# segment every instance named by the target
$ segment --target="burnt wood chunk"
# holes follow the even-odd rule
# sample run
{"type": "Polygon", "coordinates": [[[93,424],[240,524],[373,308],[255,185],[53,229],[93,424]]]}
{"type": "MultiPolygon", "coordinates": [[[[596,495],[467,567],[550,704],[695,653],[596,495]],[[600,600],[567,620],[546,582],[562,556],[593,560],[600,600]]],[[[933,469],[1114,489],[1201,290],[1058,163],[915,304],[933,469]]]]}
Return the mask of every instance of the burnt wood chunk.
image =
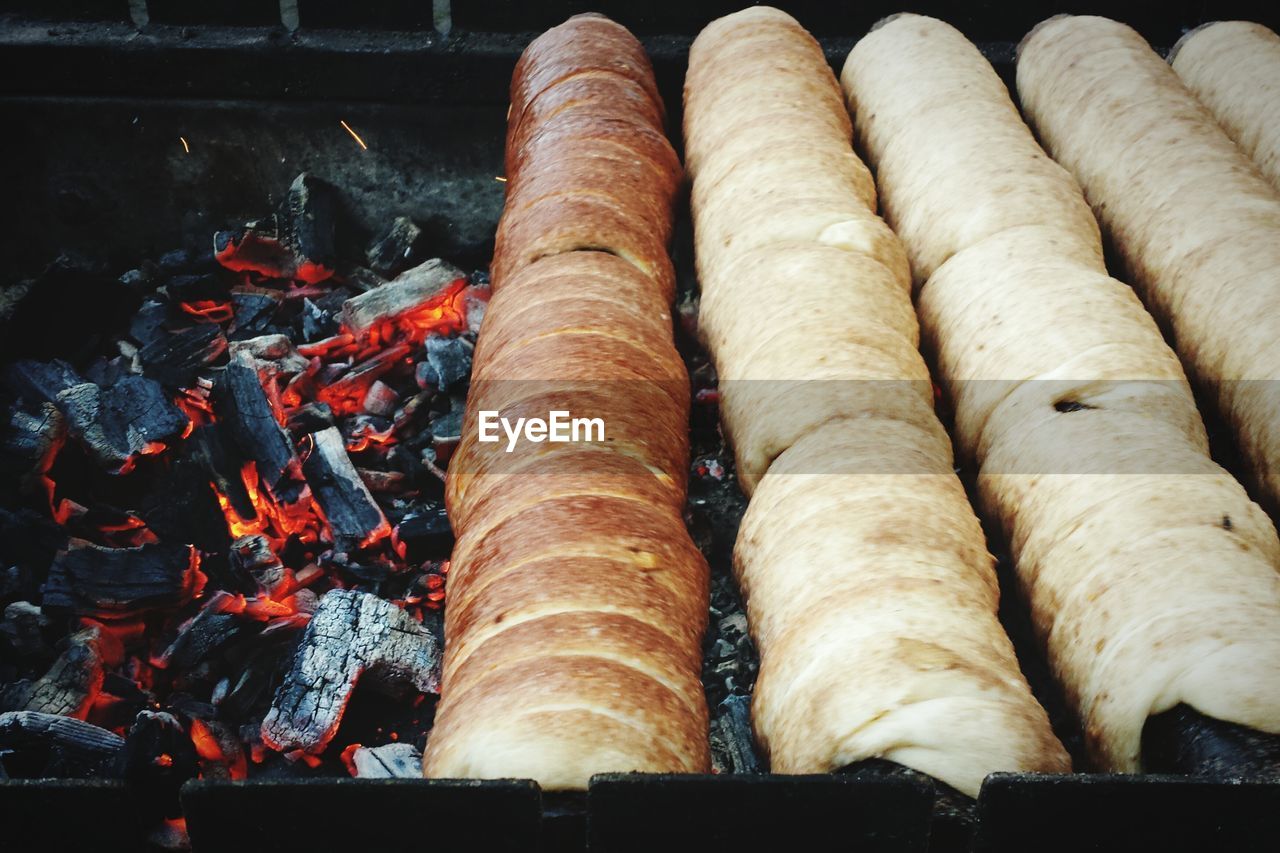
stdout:
{"type": "Polygon", "coordinates": [[[1143,764],[1146,772],[1183,774],[1214,779],[1241,779],[1280,780],[1280,735],[1263,732],[1208,716],[1185,704],[1179,704],[1169,711],[1150,717],[1144,727],[1142,743],[1143,764]]]}
{"type": "Polygon", "coordinates": [[[163,668],[174,668],[184,671],[203,662],[237,636],[245,626],[245,621],[235,614],[219,612],[221,601],[232,596],[224,591],[216,594],[198,614],[180,627],[176,638],[159,657],[155,663],[163,668]]]}
{"type": "Polygon", "coordinates": [[[445,337],[438,335],[429,335],[426,341],[426,349],[427,361],[434,375],[434,384],[441,392],[448,392],[467,382],[471,374],[473,346],[467,339],[460,337],[445,337]]]}
{"type": "Polygon", "coordinates": [[[384,322],[393,322],[417,311],[425,309],[444,299],[453,283],[465,277],[459,269],[439,259],[431,259],[403,273],[392,281],[347,300],[343,305],[340,315],[341,324],[352,334],[362,335],[384,322]]]}
{"type": "Polygon", "coordinates": [[[120,765],[124,777],[139,795],[140,807],[154,816],[175,817],[181,813],[178,794],[181,784],[198,774],[198,758],[193,742],[176,716],[167,712],[143,710],[138,715],[126,738],[120,757],[120,765]]]}
{"type": "Polygon", "coordinates": [[[405,778],[418,779],[422,777],[422,755],[412,743],[397,742],[375,747],[359,747],[352,753],[352,764],[357,778],[385,779],[392,778],[405,778]]]}
{"type": "Polygon", "coordinates": [[[311,434],[311,448],[303,464],[303,470],[312,492],[329,524],[335,545],[345,551],[355,550],[384,537],[391,532],[388,522],[349,458],[342,435],[336,426],[311,434]]]}
{"type": "Polygon", "coordinates": [[[163,443],[177,438],[190,427],[190,420],[170,399],[159,382],[140,376],[126,376],[110,386],[103,387],[90,383],[79,384],[60,393],[55,402],[66,417],[68,432],[82,444],[97,463],[107,470],[116,471],[128,468],[136,456],[158,452],[163,443]]]}
{"type": "Polygon", "coordinates": [[[249,354],[241,351],[224,369],[215,384],[213,398],[214,410],[243,455],[254,462],[260,482],[277,503],[293,504],[305,497],[306,486],[292,440],[278,421],[249,354]]]}
{"type": "Polygon", "coordinates": [[[19,479],[24,491],[40,485],[38,478],[48,472],[64,442],[66,434],[66,423],[64,417],[54,404],[47,402],[29,403],[36,411],[28,411],[16,403],[9,411],[7,432],[0,446],[0,469],[19,479]]]}
{"type": "Polygon", "coordinates": [[[138,354],[144,374],[170,388],[190,387],[194,382],[198,372],[210,365],[227,350],[227,342],[220,326],[212,323],[202,323],[181,331],[159,337],[142,347],[138,354]]]}
{"type": "Polygon", "coordinates": [[[68,637],[68,646],[44,676],[12,694],[7,694],[1,711],[29,711],[85,719],[90,711],[94,698],[101,689],[108,657],[119,657],[110,653],[111,641],[98,626],[90,626],[68,637]]]}
{"type": "Polygon", "coordinates": [[[302,173],[295,179],[278,211],[269,218],[249,223],[239,232],[219,232],[214,239],[215,258],[225,267],[234,271],[251,271],[270,278],[299,280],[311,284],[322,282],[333,275],[336,261],[335,234],[339,205],[336,191],[332,186],[308,173],[302,173]]]}
{"type": "Polygon", "coordinates": [[[24,359],[15,362],[6,369],[5,376],[7,383],[21,396],[33,403],[40,402],[56,402],[58,395],[68,389],[84,383],[85,379],[76,372],[67,362],[57,359],[46,362],[24,359]]]}
{"type": "Polygon", "coordinates": [[[407,684],[424,693],[439,692],[439,647],[435,637],[408,613],[392,603],[371,594],[348,590],[332,590],[325,595],[306,629],[288,672],[262,725],[263,741],[281,752],[300,750],[309,753],[321,753],[335,734],[347,704],[358,682],[365,674],[380,682],[396,685],[407,684]]]}
{"type": "Polygon", "coordinates": [[[155,610],[174,608],[188,603],[203,586],[203,576],[198,567],[198,555],[191,546],[177,543],[157,543],[118,549],[101,547],[85,541],[72,539],[65,550],[54,558],[44,590],[42,606],[65,608],[106,618],[124,618],[155,610]]]}
{"type": "Polygon", "coordinates": [[[748,696],[730,695],[721,703],[711,725],[710,741],[715,771],[722,774],[757,773],[761,771],[754,751],[750,715],[750,700],[748,696]]]}
{"type": "Polygon", "coordinates": [[[256,509],[244,483],[241,471],[243,461],[217,425],[207,424],[195,429],[185,445],[206,473],[219,494],[223,496],[242,519],[251,520],[256,519],[256,509]]]}
{"type": "Polygon", "coordinates": [[[29,776],[59,776],[78,777],[106,775],[110,772],[124,745],[124,738],[108,730],[74,718],[38,712],[20,711],[0,713],[0,754],[10,775],[18,775],[15,765],[21,763],[30,769],[29,776]]]}
{"type": "Polygon", "coordinates": [[[396,528],[395,533],[396,541],[402,544],[405,549],[405,558],[413,564],[432,559],[447,559],[452,549],[454,537],[446,509],[443,504],[427,504],[413,514],[404,518],[396,528]]]}
{"type": "Polygon", "coordinates": [[[393,278],[405,270],[417,264],[424,239],[423,231],[409,217],[401,216],[396,218],[388,232],[369,249],[366,256],[369,268],[386,278],[393,278]]]}

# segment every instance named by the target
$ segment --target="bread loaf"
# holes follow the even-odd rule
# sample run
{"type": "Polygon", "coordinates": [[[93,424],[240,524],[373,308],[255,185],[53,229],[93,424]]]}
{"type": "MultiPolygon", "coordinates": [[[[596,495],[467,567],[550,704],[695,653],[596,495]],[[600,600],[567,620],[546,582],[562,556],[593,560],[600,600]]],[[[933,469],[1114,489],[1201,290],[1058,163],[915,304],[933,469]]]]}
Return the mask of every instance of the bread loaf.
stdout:
{"type": "Polygon", "coordinates": [[[1043,23],[1024,39],[1018,62],[1018,87],[1024,110],[1051,154],[1077,177],[1147,307],[1170,328],[1180,357],[1231,426],[1261,492],[1275,508],[1280,506],[1280,365],[1280,195],[1159,57],[1133,29],[1101,17],[1062,17],[1043,23]]]}
{"type": "Polygon", "coordinates": [[[627,30],[601,16],[575,17],[532,42],[515,68],[508,140],[508,195],[495,247],[492,296],[478,340],[462,440],[450,461],[446,497],[457,540],[449,574],[441,700],[423,762],[431,777],[534,778],[545,790],[582,788],[600,772],[705,772],[710,768],[706,707],[700,679],[701,641],[708,610],[708,568],[682,523],[688,450],[689,379],[672,341],[670,261],[665,254],[680,166],[661,129],[662,108],[645,54],[627,30]],[[480,413],[545,418],[556,409],[604,421],[604,441],[505,445],[480,441],[480,413]]]}
{"type": "Polygon", "coordinates": [[[1255,162],[1274,187],[1280,189],[1280,36],[1261,24],[1241,21],[1228,21],[1208,24],[1189,32],[1174,47],[1168,60],[1181,80],[1212,113],[1227,133],[1255,162]]]}
{"type": "MultiPolygon", "coordinates": [[[[1102,770],[1140,770],[1141,734],[1147,718],[1184,702],[1211,716],[1272,732],[1280,731],[1280,546],[1271,522],[1232,477],[1210,459],[1203,425],[1178,360],[1133,291],[1107,274],[1098,233],[1080,190],[1067,173],[1045,157],[989,62],[957,30],[932,18],[904,14],[883,22],[851,51],[841,77],[860,143],[875,167],[885,215],[901,230],[922,282],[917,301],[922,330],[955,409],[957,446],[978,462],[981,505],[1001,524],[1013,552],[1019,582],[1053,671],[1083,724],[1089,757],[1102,770]]],[[[1083,107],[1075,102],[1067,112],[1078,118],[1083,107]]]]}
{"type": "Polygon", "coordinates": [[[875,214],[875,193],[868,171],[851,150],[851,128],[836,81],[817,42],[788,15],[769,7],[754,7],[711,23],[693,43],[685,89],[685,135],[701,296],[699,328],[719,375],[723,423],[734,447],[740,484],[752,496],[735,546],[735,566],[762,661],[752,706],[754,732],[775,773],[827,772],[876,756],[916,768],[974,796],[986,774],[998,770],[1067,770],[1069,762],[1018,668],[1011,645],[996,618],[998,587],[981,529],[952,467],[950,442],[933,411],[933,387],[917,346],[919,332],[910,297],[910,273],[901,243],[875,214]]]}

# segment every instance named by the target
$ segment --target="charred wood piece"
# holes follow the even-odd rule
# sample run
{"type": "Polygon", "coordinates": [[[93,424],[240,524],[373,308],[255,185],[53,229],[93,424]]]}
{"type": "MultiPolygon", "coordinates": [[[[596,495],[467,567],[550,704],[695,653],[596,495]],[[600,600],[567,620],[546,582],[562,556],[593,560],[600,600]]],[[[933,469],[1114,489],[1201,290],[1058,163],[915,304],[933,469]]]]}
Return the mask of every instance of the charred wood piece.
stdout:
{"type": "Polygon", "coordinates": [[[290,279],[315,284],[332,277],[335,266],[335,229],[339,208],[337,194],[332,186],[308,173],[302,173],[295,179],[278,211],[269,218],[249,223],[239,232],[218,232],[214,239],[214,256],[220,264],[233,271],[249,271],[274,279],[290,279]]]}
{"type": "Polygon", "coordinates": [[[11,364],[5,372],[5,380],[18,394],[32,403],[44,402],[55,403],[59,394],[68,389],[84,383],[85,379],[81,376],[66,362],[58,359],[46,362],[24,359],[11,364]]]}
{"type": "Polygon", "coordinates": [[[318,399],[332,407],[336,411],[349,413],[361,409],[373,383],[401,362],[412,351],[408,345],[398,345],[384,350],[354,366],[339,377],[326,383],[317,394],[318,399]]]}
{"type": "Polygon", "coordinates": [[[296,350],[289,338],[282,334],[271,334],[234,342],[229,346],[232,359],[244,358],[239,355],[244,352],[260,374],[292,375],[306,370],[311,362],[296,350]]]}
{"type": "Polygon", "coordinates": [[[366,334],[383,323],[396,321],[439,304],[451,295],[453,285],[465,276],[461,271],[440,259],[432,259],[404,272],[392,281],[347,300],[342,307],[340,319],[345,329],[358,336],[366,334]]]}
{"type": "Polygon", "coordinates": [[[85,719],[103,683],[105,668],[109,662],[118,662],[121,654],[120,647],[97,626],[90,626],[68,637],[68,647],[43,677],[12,693],[6,692],[0,711],[29,711],[85,719]]]}
{"type": "Polygon", "coordinates": [[[750,698],[742,695],[731,695],[721,703],[712,722],[710,740],[715,771],[724,774],[758,773],[761,769],[754,750],[750,716],[750,698]]]}
{"type": "Polygon", "coordinates": [[[8,430],[2,444],[3,466],[13,479],[17,479],[25,492],[41,485],[40,478],[48,472],[65,441],[66,433],[66,423],[64,417],[54,404],[47,402],[32,403],[38,407],[33,413],[16,404],[10,410],[8,420],[8,430]]]}
{"type": "Polygon", "coordinates": [[[408,684],[425,694],[439,691],[439,648],[436,638],[407,612],[388,601],[367,593],[334,589],[325,595],[304,633],[291,668],[277,692],[273,704],[262,724],[263,741],[281,752],[299,750],[314,754],[322,751],[335,734],[356,683],[364,676],[389,684],[408,684]]]}
{"type": "Polygon", "coordinates": [[[177,636],[155,662],[158,667],[188,670],[205,661],[239,634],[246,624],[237,614],[222,612],[220,600],[232,598],[231,594],[224,591],[215,595],[203,609],[179,628],[177,636]]]}
{"type": "Polygon", "coordinates": [[[359,747],[352,751],[350,768],[354,771],[353,775],[359,778],[386,779],[393,778],[421,778],[423,773],[422,768],[422,755],[413,744],[398,742],[375,747],[359,747]]]}
{"type": "Polygon", "coordinates": [[[404,549],[405,560],[415,564],[428,560],[447,559],[453,547],[454,537],[446,509],[443,505],[429,505],[402,520],[395,530],[395,539],[404,549]]]}
{"type": "Polygon", "coordinates": [[[4,764],[10,775],[19,775],[18,763],[29,769],[25,775],[36,777],[53,775],[79,777],[109,775],[124,745],[124,738],[108,730],[70,717],[27,711],[0,713],[0,756],[4,756],[4,764]]]}
{"type": "Polygon", "coordinates": [[[427,378],[430,384],[443,392],[454,390],[468,381],[472,367],[472,354],[475,346],[464,337],[446,337],[438,335],[430,335],[426,341],[427,364],[431,367],[431,373],[427,378]]]}
{"type": "Polygon", "coordinates": [[[263,387],[252,359],[247,353],[239,353],[224,369],[215,383],[213,398],[214,410],[243,455],[255,463],[259,480],[277,503],[294,504],[306,497],[306,485],[292,440],[281,425],[263,387]]]}
{"type": "Polygon", "coordinates": [[[190,427],[190,420],[170,399],[158,382],[139,376],[128,376],[107,387],[86,383],[69,388],[58,395],[57,404],[65,416],[69,434],[77,439],[100,466],[111,471],[127,470],[137,456],[154,453],[163,449],[163,443],[178,437],[190,427]]]}
{"type": "Polygon", "coordinates": [[[256,288],[237,289],[231,296],[231,303],[233,311],[233,338],[240,339],[255,337],[267,333],[283,301],[283,297],[279,291],[256,288]]]}
{"type": "Polygon", "coordinates": [[[334,426],[311,435],[311,448],[302,467],[314,496],[329,525],[336,546],[345,551],[356,550],[387,536],[390,532],[389,524],[349,458],[341,432],[334,426]]]}
{"type": "Polygon", "coordinates": [[[388,232],[369,249],[366,255],[369,268],[386,278],[393,278],[405,270],[419,263],[424,239],[423,231],[408,217],[401,216],[396,218],[388,232]]]}
{"type": "Polygon", "coordinates": [[[107,618],[124,618],[155,610],[175,608],[186,604],[202,589],[205,579],[198,567],[198,554],[191,546],[171,543],[153,543],[131,548],[104,548],[82,540],[72,539],[65,550],[56,556],[50,569],[42,600],[43,608],[58,607],[107,618]]]}
{"type": "Polygon", "coordinates": [[[178,792],[183,783],[197,774],[199,769],[197,753],[191,740],[178,718],[169,713],[145,710],[139,713],[125,740],[119,759],[122,775],[141,796],[139,800],[145,808],[153,809],[157,816],[174,817],[180,814],[178,792]]]}
{"type": "Polygon", "coordinates": [[[15,601],[5,606],[0,624],[0,648],[6,649],[12,660],[47,660],[52,657],[53,651],[45,641],[43,632],[50,625],[50,619],[35,605],[27,601],[15,601]]]}
{"type": "Polygon", "coordinates": [[[1266,733],[1241,725],[1210,717],[1185,704],[1179,704],[1172,709],[1148,719],[1143,732],[1143,763],[1148,772],[1181,774],[1214,779],[1280,780],[1280,735],[1266,733]]]}
{"type": "Polygon", "coordinates": [[[212,323],[202,323],[181,331],[161,336],[144,345],[138,353],[144,375],[157,381],[170,388],[190,387],[199,372],[216,361],[227,350],[227,341],[220,327],[212,323]]]}
{"type": "Polygon", "coordinates": [[[243,520],[256,519],[256,509],[244,483],[241,473],[241,461],[218,427],[211,423],[195,429],[185,445],[208,475],[217,490],[243,520]]]}

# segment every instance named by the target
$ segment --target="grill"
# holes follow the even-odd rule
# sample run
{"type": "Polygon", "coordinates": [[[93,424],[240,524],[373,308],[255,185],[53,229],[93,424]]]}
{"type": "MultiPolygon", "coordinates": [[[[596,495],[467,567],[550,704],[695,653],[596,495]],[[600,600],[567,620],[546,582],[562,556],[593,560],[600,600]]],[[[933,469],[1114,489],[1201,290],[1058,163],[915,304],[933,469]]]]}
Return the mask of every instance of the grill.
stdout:
{"type": "MultiPolygon", "coordinates": [[[[31,275],[63,251],[126,264],[177,247],[201,251],[214,230],[261,214],[300,171],[315,171],[343,189],[356,230],[371,232],[403,213],[426,226],[440,255],[468,269],[487,266],[503,196],[500,182],[507,88],[515,60],[532,35],[581,11],[601,11],[636,31],[652,58],[673,128],[678,128],[681,82],[689,44],[702,25],[743,5],[719,0],[518,3],[513,0],[370,0],[356,5],[315,0],[171,2],[163,0],[12,0],[0,5],[0,98],[7,125],[5,253],[11,280],[31,275]]],[[[783,849],[898,851],[1264,850],[1280,830],[1280,785],[1167,775],[991,776],[974,806],[956,808],[925,776],[867,765],[838,776],[599,776],[583,794],[545,793],[528,781],[367,780],[330,778],[187,782],[181,801],[194,851],[382,849],[419,844],[442,850],[650,851],[665,846],[732,851],[783,849]]],[[[145,844],[143,793],[115,780],[0,780],[0,848],[18,850],[139,849],[145,844]]],[[[929,2],[911,8],[950,21],[974,40],[1010,84],[1016,41],[1057,5],[929,2]]],[[[1130,3],[1076,5],[1130,23],[1154,44],[1169,46],[1186,30],[1206,20],[1242,17],[1277,25],[1248,3],[1130,3]]],[[[862,32],[901,4],[799,1],[782,4],[815,34],[837,66],[862,32]]],[[[730,545],[744,501],[736,493],[708,495],[707,537],[730,545]]],[[[695,292],[688,210],[678,215],[674,250],[681,294],[695,292]]],[[[1033,650],[1022,663],[1055,724],[1068,714],[1033,650]]],[[[1013,589],[1005,589],[1003,619],[1021,653],[1035,648],[1013,589]]],[[[1202,771],[1203,758],[1170,750],[1164,771],[1202,771]]],[[[713,452],[714,414],[694,433],[694,454],[713,452]]],[[[1172,722],[1173,731],[1194,731],[1196,723],[1172,722]]],[[[728,568],[712,564],[723,582],[728,568]]]]}

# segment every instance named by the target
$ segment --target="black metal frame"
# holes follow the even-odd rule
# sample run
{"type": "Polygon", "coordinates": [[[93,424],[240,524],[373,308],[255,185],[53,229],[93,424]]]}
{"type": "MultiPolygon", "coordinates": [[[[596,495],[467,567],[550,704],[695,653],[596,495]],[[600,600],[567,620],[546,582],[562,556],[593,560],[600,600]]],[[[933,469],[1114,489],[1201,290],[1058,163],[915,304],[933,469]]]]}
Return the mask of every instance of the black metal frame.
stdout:
{"type": "MultiPolygon", "coordinates": [[[[693,34],[709,19],[743,5],[741,0],[515,2],[511,0],[452,0],[455,32],[447,37],[424,29],[420,4],[370,0],[375,30],[327,29],[320,0],[299,0],[303,29],[288,33],[252,2],[200,4],[205,12],[159,12],[141,33],[128,20],[124,0],[61,0],[55,3],[8,2],[0,9],[60,15],[55,23],[20,16],[0,17],[0,107],[10,119],[7,186],[18,186],[20,204],[58,204],[32,190],[62,175],[46,162],[24,181],[37,149],[90,151],[96,143],[118,160],[131,145],[142,169],[173,156],[168,135],[158,143],[97,122],[98,140],[75,140],[76,121],[93,114],[134,111],[165,128],[213,122],[242,134],[253,116],[268,125],[328,123],[333,115],[352,116],[405,147],[425,133],[437,132],[431,164],[409,153],[388,156],[388,169],[430,177],[432,165],[465,176],[475,201],[446,214],[465,224],[454,251],[481,260],[500,207],[501,127],[510,70],[530,34],[587,7],[610,13],[642,34],[673,112],[677,112],[684,57],[693,34]],[[237,18],[237,5],[257,9],[237,18]]],[[[182,793],[195,852],[385,849],[630,851],[720,845],[739,851],[770,849],[959,850],[969,847],[968,832],[930,822],[934,792],[925,782],[900,778],[748,776],[694,777],[625,775],[597,777],[585,795],[544,794],[530,782],[312,780],[284,782],[191,782],[182,793]]],[[[996,775],[987,780],[978,801],[974,848],[992,853],[1072,850],[1270,850],[1280,830],[1280,784],[1229,784],[1170,777],[996,775]]],[[[1045,11],[1101,11],[1132,23],[1155,43],[1165,45],[1205,18],[1248,17],[1276,25],[1277,7],[1235,2],[1021,4],[1013,11],[998,3],[796,2],[780,2],[821,36],[834,62],[872,22],[902,5],[948,18],[977,40],[1007,78],[1015,42],[1045,11]]],[[[144,843],[129,790],[115,781],[15,780],[0,783],[0,839],[8,850],[136,849],[144,843]]],[[[263,210],[263,196],[287,185],[268,170],[226,205],[203,187],[178,201],[216,218],[244,203],[263,210]]],[[[40,257],[47,247],[35,229],[57,223],[39,217],[5,231],[5,257],[40,257]]],[[[130,209],[172,213],[132,175],[126,175],[101,191],[129,194],[130,209]]],[[[330,161],[347,139],[337,136],[276,169],[287,176],[306,166],[307,156],[330,161]]],[[[375,186],[355,202],[357,216],[372,221],[385,214],[375,186]]],[[[147,245],[136,228],[110,235],[118,251],[141,253],[147,245]]],[[[207,234],[206,222],[188,220],[155,237],[172,245],[191,232],[207,234]]],[[[260,142],[269,154],[288,153],[288,136],[260,142]]],[[[86,169],[103,164],[85,154],[86,169]]],[[[156,1],[153,11],[180,7],[156,1]]]]}

